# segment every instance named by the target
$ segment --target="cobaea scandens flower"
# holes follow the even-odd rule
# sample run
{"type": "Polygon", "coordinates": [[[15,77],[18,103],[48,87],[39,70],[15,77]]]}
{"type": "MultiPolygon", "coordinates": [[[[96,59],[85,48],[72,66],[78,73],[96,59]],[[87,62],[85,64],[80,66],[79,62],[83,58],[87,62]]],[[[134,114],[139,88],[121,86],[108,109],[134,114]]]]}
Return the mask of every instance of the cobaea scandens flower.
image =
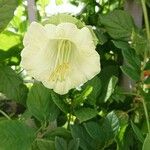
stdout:
{"type": "Polygon", "coordinates": [[[21,66],[26,70],[29,75],[33,77],[37,80],[42,82],[45,87],[52,89],[59,94],[66,94],[69,90],[78,86],[82,84],[91,79],[100,72],[100,58],[99,54],[95,51],[95,46],[92,35],[89,29],[86,27],[79,29],[75,24],[67,22],[56,25],[52,24],[47,24],[44,26],[34,21],[29,27],[27,32],[23,40],[24,48],[21,53],[21,66]]]}

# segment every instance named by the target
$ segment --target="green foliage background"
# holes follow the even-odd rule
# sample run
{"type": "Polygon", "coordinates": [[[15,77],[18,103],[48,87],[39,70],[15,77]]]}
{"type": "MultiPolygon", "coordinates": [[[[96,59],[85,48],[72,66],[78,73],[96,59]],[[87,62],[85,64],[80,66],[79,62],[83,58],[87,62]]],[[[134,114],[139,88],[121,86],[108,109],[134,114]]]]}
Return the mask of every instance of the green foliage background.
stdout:
{"type": "MultiPolygon", "coordinates": [[[[82,86],[80,90],[75,89],[71,90],[68,94],[61,96],[46,88],[40,83],[27,76],[19,65],[20,63],[20,53],[23,48],[22,42],[24,34],[27,30],[29,23],[27,7],[24,1],[8,0],[0,0],[0,150],[142,150],[149,150],[150,144],[149,111],[150,113],[150,38],[148,35],[148,28],[143,21],[142,28],[137,27],[130,13],[124,10],[125,0],[103,0],[99,1],[91,0],[70,0],[70,3],[77,6],[82,2],[84,6],[82,10],[76,17],[87,24],[94,27],[94,31],[98,39],[97,52],[100,54],[102,71],[95,77],[82,86]],[[127,90],[122,83],[123,76],[127,76],[133,83],[132,87],[127,90]]],[[[36,0],[37,12],[37,17],[39,22],[43,22],[47,18],[44,10],[48,3],[48,0],[36,0]]],[[[150,1],[141,0],[146,4],[147,9],[150,9],[150,1]]],[[[57,5],[60,5],[64,2],[61,0],[56,0],[57,5]]],[[[140,0],[136,0],[136,3],[141,4],[140,0]]]]}

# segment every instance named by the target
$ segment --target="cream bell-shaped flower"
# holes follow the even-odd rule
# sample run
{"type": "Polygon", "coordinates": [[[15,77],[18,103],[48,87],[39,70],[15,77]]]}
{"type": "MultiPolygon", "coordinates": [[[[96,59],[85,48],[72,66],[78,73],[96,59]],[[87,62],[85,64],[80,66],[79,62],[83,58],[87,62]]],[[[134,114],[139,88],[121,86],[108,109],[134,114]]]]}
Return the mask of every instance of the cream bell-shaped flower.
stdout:
{"type": "Polygon", "coordinates": [[[47,24],[44,26],[34,21],[29,27],[27,32],[23,40],[24,48],[21,53],[21,66],[26,70],[29,75],[33,77],[37,80],[42,82],[45,87],[52,89],[59,94],[66,94],[70,89],[75,88],[80,85],[91,79],[100,72],[100,55],[96,52],[95,47],[91,33],[87,27],[85,27],[78,29],[76,25],[72,23],[61,23],[57,25],[51,24],[47,24]]]}

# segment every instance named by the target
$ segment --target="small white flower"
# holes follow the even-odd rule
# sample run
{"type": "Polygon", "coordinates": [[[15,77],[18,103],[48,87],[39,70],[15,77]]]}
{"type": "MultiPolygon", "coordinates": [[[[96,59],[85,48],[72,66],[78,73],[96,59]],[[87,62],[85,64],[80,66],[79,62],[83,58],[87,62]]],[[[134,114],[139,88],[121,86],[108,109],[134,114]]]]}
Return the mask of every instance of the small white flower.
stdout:
{"type": "Polygon", "coordinates": [[[78,29],[76,25],[72,23],[61,23],[57,25],[49,24],[42,26],[40,23],[32,22],[23,40],[24,48],[21,54],[22,59],[21,62],[21,66],[26,70],[29,75],[33,77],[37,80],[42,82],[46,87],[52,89],[57,93],[62,94],[66,94],[69,90],[78,86],[84,83],[92,78],[100,72],[100,55],[96,52],[94,43],[93,38],[91,33],[87,27],[83,27],[82,29],[78,29]]]}

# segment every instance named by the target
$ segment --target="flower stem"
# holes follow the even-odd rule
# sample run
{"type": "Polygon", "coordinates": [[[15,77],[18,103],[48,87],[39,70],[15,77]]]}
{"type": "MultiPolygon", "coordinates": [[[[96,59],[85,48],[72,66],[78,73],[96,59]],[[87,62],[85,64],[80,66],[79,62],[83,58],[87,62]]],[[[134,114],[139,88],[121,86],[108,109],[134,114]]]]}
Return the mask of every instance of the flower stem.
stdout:
{"type": "Polygon", "coordinates": [[[9,120],[11,120],[11,119],[4,111],[0,110],[0,113],[4,116],[9,120]]]}

